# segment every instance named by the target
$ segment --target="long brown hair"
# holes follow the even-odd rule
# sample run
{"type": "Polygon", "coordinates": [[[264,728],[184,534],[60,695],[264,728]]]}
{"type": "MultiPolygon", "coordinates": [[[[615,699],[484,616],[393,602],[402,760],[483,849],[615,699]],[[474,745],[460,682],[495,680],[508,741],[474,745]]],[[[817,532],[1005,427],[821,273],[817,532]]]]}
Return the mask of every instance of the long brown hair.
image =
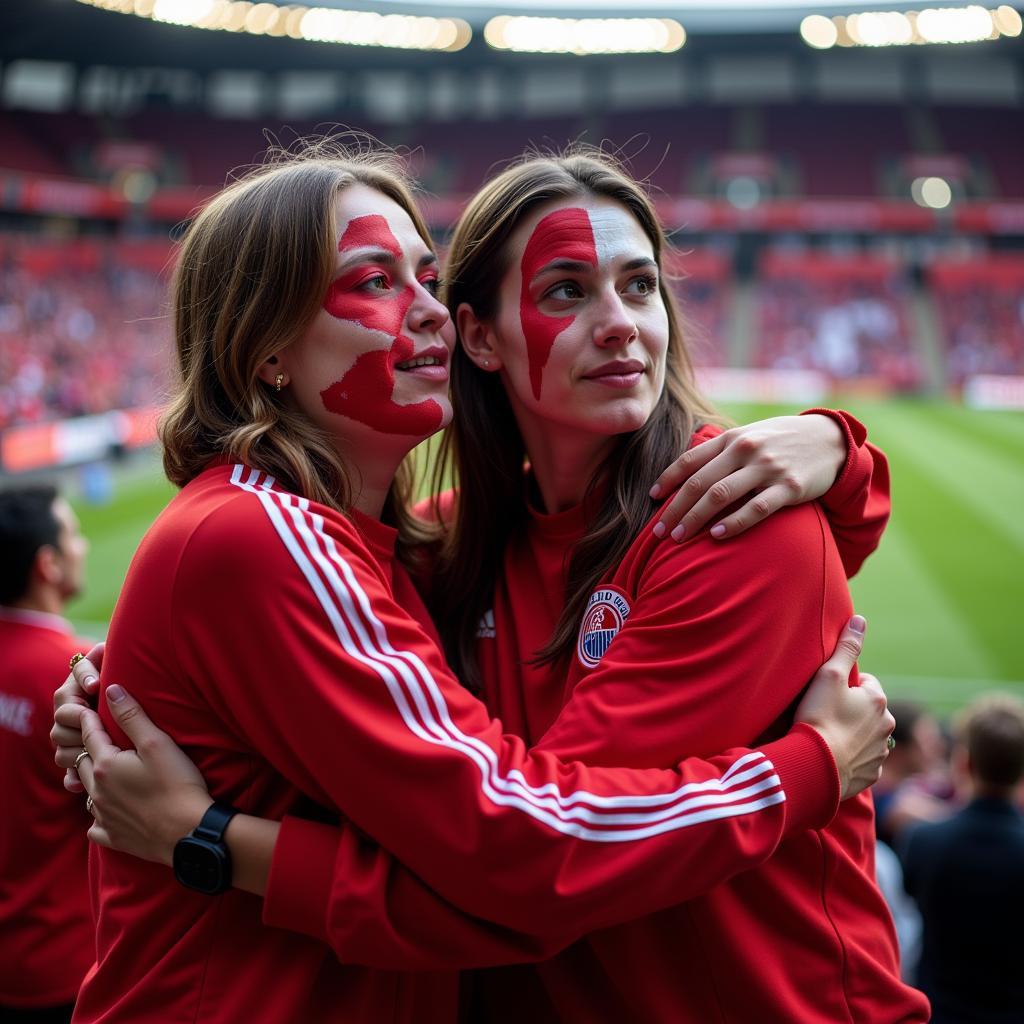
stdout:
{"type": "MultiPolygon", "coordinates": [[[[506,545],[524,530],[526,522],[523,470],[526,450],[499,375],[481,372],[459,347],[455,351],[451,377],[455,420],[442,442],[435,484],[451,478],[457,489],[454,523],[446,538],[432,590],[432,604],[450,662],[470,688],[480,684],[476,652],[478,623],[491,604],[506,545]]],[[[561,663],[572,650],[586,601],[604,574],[619,562],[653,511],[648,491],[652,468],[665,466],[685,448],[697,424],[718,418],[695,384],[692,365],[683,341],[680,317],[663,277],[659,274],[659,290],[668,314],[669,332],[665,387],[648,421],[640,430],[622,435],[588,486],[587,499],[592,500],[602,479],[609,483],[585,534],[569,555],[565,606],[551,639],[535,656],[540,664],[561,663]]],[[[667,243],[649,196],[611,156],[592,148],[576,147],[560,156],[530,156],[496,176],[472,200],[455,227],[448,255],[446,302],[453,313],[466,302],[481,321],[494,322],[500,285],[510,265],[509,238],[532,209],[554,199],[595,196],[613,199],[631,212],[650,240],[659,266],[667,243]]]]}
{"type": "MultiPolygon", "coordinates": [[[[337,243],[334,208],[337,193],[356,182],[368,185],[402,206],[428,246],[433,246],[397,156],[376,146],[347,147],[335,139],[304,140],[296,150],[271,149],[264,163],[223,189],[197,214],[184,235],[172,284],[174,335],[180,375],[177,390],[160,424],[165,474],[182,487],[219,455],[236,459],[273,475],[284,487],[343,512],[350,503],[353,483],[329,436],[261,380],[258,373],[263,363],[302,335],[316,314],[332,277],[337,243]]],[[[400,555],[422,534],[406,510],[412,487],[412,472],[404,462],[389,495],[384,516],[400,527],[400,555]]]]}

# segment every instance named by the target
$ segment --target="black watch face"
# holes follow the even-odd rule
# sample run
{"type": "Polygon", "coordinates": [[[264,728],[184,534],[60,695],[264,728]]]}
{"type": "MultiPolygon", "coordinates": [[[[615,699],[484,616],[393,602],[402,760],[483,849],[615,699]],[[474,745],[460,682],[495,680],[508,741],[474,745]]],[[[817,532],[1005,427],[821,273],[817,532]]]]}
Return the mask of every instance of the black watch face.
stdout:
{"type": "Polygon", "coordinates": [[[229,886],[229,864],[226,851],[222,846],[192,837],[187,837],[178,842],[175,848],[173,863],[175,876],[181,884],[207,894],[215,894],[223,891],[229,886]]]}

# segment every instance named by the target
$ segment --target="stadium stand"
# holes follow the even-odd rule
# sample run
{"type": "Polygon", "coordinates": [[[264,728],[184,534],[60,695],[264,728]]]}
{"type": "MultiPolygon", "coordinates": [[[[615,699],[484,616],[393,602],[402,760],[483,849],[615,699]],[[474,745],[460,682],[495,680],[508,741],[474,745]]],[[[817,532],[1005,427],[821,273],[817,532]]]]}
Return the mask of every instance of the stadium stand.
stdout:
{"type": "Polygon", "coordinates": [[[968,375],[984,373],[1006,375],[1024,375],[1024,256],[1017,254],[993,255],[983,260],[935,262],[929,270],[929,280],[939,316],[945,347],[946,372],[950,382],[958,386],[968,375]]]}
{"type": "Polygon", "coordinates": [[[164,304],[163,270],[169,259],[168,243],[42,240],[0,235],[0,428],[147,405],[163,391],[167,378],[167,322],[162,315],[164,304]]]}
{"type": "Polygon", "coordinates": [[[777,369],[816,369],[835,379],[874,377],[903,390],[913,389],[921,380],[919,357],[912,347],[907,304],[907,280],[900,266],[886,259],[867,256],[838,257],[816,252],[793,253],[770,249],[760,262],[757,291],[757,339],[753,353],[754,366],[777,369]]]}
{"type": "Polygon", "coordinates": [[[802,104],[764,107],[760,113],[763,120],[764,145],[767,150],[790,159],[798,176],[797,193],[809,196],[872,196],[881,194],[881,174],[885,158],[908,152],[910,145],[902,108],[889,106],[802,104]]]}
{"type": "Polygon", "coordinates": [[[727,254],[711,249],[699,249],[673,253],[667,268],[669,283],[684,312],[687,330],[687,342],[695,363],[700,366],[723,366],[728,364],[726,323],[732,282],[732,260],[727,254]]]}

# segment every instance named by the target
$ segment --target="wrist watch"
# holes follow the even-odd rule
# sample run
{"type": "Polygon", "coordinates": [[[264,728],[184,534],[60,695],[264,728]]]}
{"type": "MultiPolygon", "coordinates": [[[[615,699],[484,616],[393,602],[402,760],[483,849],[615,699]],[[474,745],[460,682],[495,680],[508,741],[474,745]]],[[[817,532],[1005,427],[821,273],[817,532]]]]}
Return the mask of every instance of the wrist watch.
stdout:
{"type": "Polygon", "coordinates": [[[231,886],[231,862],[230,853],[224,841],[224,833],[230,821],[238,812],[237,808],[221,802],[213,802],[193,832],[177,842],[173,855],[173,869],[177,881],[186,887],[208,895],[214,895],[227,891],[231,886]]]}

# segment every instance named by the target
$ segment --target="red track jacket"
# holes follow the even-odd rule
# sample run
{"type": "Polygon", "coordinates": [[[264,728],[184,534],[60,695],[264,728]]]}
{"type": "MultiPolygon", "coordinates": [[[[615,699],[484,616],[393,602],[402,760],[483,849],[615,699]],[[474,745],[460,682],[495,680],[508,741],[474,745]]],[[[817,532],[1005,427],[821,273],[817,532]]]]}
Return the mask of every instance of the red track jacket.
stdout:
{"type": "Polygon", "coordinates": [[[53,712],[52,699],[55,682],[66,675],[71,655],[92,645],[75,637],[68,622],[54,615],[0,607],[0,647],[5,655],[5,677],[0,686],[0,808],[0,1006],[53,1007],[73,1002],[80,983],[93,958],[93,933],[87,878],[87,830],[91,822],[83,797],[64,790],[61,773],[55,766],[49,736],[53,712]]]}
{"type": "MultiPolygon", "coordinates": [[[[680,748],[709,752],[743,734],[748,742],[783,727],[779,722],[830,649],[851,611],[843,570],[854,571],[877,542],[888,515],[888,479],[885,458],[865,444],[863,428],[849,417],[850,458],[829,499],[843,560],[815,506],[785,512],[743,538],[722,545],[701,534],[681,547],[657,542],[645,531],[596,595],[584,620],[570,678],[525,663],[548,638],[562,605],[564,553],[586,525],[580,508],[558,516],[536,516],[528,540],[508,552],[493,615],[481,625],[481,652],[491,704],[519,732],[545,749],[574,751],[604,764],[623,759],[643,766],[670,763],[680,748]],[[784,645],[763,642],[782,635],[784,645]]],[[[769,863],[687,905],[592,936],[536,970],[541,981],[520,971],[487,978],[482,996],[489,1012],[585,1021],[918,1021],[927,1019],[927,1002],[899,981],[891,920],[873,881],[873,842],[870,797],[847,803],[831,828],[792,836],[769,863]]],[[[267,920],[327,938],[344,957],[359,959],[369,943],[384,961],[412,965],[480,962],[480,949],[440,940],[431,923],[450,920],[450,908],[439,906],[433,918],[422,903],[412,915],[394,899],[373,901],[372,883],[390,891],[367,872],[356,887],[345,847],[335,850],[328,831],[286,820],[267,897],[267,920]],[[309,889],[295,902],[294,877],[301,866],[317,860],[324,879],[335,856],[332,896],[309,889]]]]}
{"type": "MultiPolygon", "coordinates": [[[[484,964],[539,956],[585,932],[678,902],[770,856],[787,833],[824,826],[835,813],[838,786],[834,763],[818,734],[806,727],[777,742],[684,762],[675,770],[592,768],[562,760],[550,750],[530,752],[458,684],[444,663],[409,578],[393,564],[393,533],[379,524],[353,521],[277,488],[266,476],[240,465],[213,466],[183,489],[149,531],[133,561],[111,625],[102,679],[122,683],[194,758],[217,796],[253,814],[274,817],[302,811],[309,800],[344,813],[347,824],[338,843],[358,869],[345,873],[348,890],[357,893],[383,855],[364,841],[369,834],[402,865],[384,899],[416,908],[441,904],[440,924],[429,923],[434,958],[475,934],[484,964]]],[[[449,1020],[454,1010],[454,975],[374,970],[378,951],[366,941],[358,959],[372,968],[340,965],[323,943],[260,924],[262,901],[236,890],[211,899],[178,887],[167,868],[98,848],[93,853],[98,962],[83,984],[74,1019],[175,1022],[449,1020]]],[[[331,867],[303,858],[307,884],[329,885],[331,867]]],[[[425,919],[413,917],[407,946],[426,945],[425,919]]],[[[390,926],[367,921],[370,935],[390,926]]],[[[106,717],[116,742],[127,741],[106,717]]]]}

